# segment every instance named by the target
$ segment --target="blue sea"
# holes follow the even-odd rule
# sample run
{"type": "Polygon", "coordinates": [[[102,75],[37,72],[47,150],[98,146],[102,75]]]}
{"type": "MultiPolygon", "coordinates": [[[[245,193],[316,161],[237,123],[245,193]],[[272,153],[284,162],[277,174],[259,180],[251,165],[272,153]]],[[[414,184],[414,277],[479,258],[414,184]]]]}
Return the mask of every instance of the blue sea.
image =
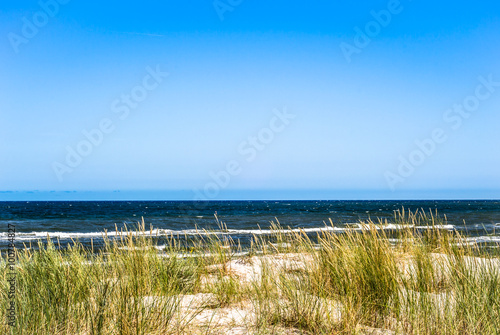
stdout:
{"type": "Polygon", "coordinates": [[[205,202],[183,201],[38,201],[0,202],[0,249],[7,249],[7,230],[9,225],[16,227],[16,242],[18,246],[39,240],[46,241],[48,236],[64,245],[77,239],[85,245],[89,245],[91,240],[94,246],[101,244],[104,231],[115,232],[115,227],[122,228],[126,225],[129,230],[135,230],[138,224],[143,218],[148,230],[152,227],[158,235],[194,235],[202,229],[220,231],[214,215],[226,226],[221,232],[245,243],[254,234],[267,234],[272,222],[279,222],[282,227],[295,229],[302,228],[309,232],[313,233],[329,227],[334,227],[340,231],[357,223],[361,220],[382,218],[391,222],[394,217],[394,212],[403,208],[407,210],[423,210],[427,212],[438,213],[446,222],[442,229],[457,230],[469,236],[472,241],[496,243],[500,243],[500,201],[490,200],[473,200],[393,201],[213,201],[205,202]]]}

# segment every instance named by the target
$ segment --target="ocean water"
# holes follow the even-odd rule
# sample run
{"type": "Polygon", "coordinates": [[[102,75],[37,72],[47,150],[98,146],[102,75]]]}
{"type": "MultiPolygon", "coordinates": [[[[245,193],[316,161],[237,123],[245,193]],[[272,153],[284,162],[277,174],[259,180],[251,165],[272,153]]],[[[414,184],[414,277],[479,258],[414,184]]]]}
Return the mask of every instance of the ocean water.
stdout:
{"type": "MultiPolygon", "coordinates": [[[[279,222],[282,227],[294,229],[300,228],[312,233],[325,229],[340,231],[355,226],[361,220],[381,218],[391,222],[394,216],[394,211],[405,209],[437,212],[442,218],[447,217],[442,229],[457,230],[469,236],[470,241],[500,243],[500,201],[463,200],[451,201],[444,200],[428,201],[418,201],[216,201],[204,202],[182,201],[60,201],[54,202],[46,201],[0,202],[0,249],[7,249],[7,226],[15,226],[16,232],[15,242],[18,246],[39,240],[46,241],[48,236],[64,245],[76,238],[85,245],[89,245],[91,240],[95,247],[102,242],[103,231],[114,232],[116,227],[123,228],[125,224],[129,230],[135,230],[138,222],[144,218],[146,229],[152,228],[160,235],[193,235],[203,229],[219,231],[215,215],[225,224],[225,229],[221,233],[231,236],[234,240],[248,241],[252,234],[268,234],[271,222],[279,222]]],[[[399,228],[395,224],[383,228],[395,230],[399,228]]]]}

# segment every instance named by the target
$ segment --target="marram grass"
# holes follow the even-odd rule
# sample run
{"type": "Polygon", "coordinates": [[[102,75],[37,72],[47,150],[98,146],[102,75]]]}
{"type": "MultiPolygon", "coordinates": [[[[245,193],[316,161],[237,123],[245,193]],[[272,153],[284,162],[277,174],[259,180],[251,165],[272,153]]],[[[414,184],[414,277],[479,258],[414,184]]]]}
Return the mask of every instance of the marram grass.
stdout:
{"type": "Polygon", "coordinates": [[[498,259],[478,246],[470,244],[459,233],[442,229],[445,222],[435,213],[398,211],[393,221],[367,221],[343,232],[325,231],[312,236],[299,231],[283,230],[276,221],[271,236],[255,236],[246,255],[231,239],[215,235],[201,235],[194,239],[169,238],[164,252],[159,252],[142,223],[139,234],[125,232],[116,240],[105,239],[105,248],[93,253],[76,241],[65,248],[56,248],[50,241],[33,249],[17,250],[16,279],[16,327],[7,326],[8,291],[6,254],[1,254],[0,291],[0,334],[162,334],[219,333],[215,327],[196,328],[196,315],[207,309],[225,308],[239,304],[248,306],[254,315],[245,325],[251,334],[272,334],[277,329],[292,328],[308,334],[361,334],[367,329],[376,328],[398,334],[498,334],[500,330],[500,269],[498,259]],[[240,281],[227,266],[231,261],[250,262],[261,259],[259,278],[250,282],[240,281]],[[181,296],[211,292],[216,299],[209,305],[202,305],[189,315],[181,315],[181,296]],[[294,255],[302,265],[279,272],[267,256],[294,255]],[[390,223],[399,225],[399,230],[383,229],[390,223]],[[425,230],[414,227],[429,226],[425,230]]]}

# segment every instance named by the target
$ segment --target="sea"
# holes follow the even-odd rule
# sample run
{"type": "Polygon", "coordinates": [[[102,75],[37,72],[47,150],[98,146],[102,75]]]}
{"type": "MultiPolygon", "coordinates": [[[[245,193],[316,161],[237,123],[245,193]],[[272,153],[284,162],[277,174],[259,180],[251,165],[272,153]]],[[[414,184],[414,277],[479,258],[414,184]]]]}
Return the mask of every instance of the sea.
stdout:
{"type": "Polygon", "coordinates": [[[8,201],[0,202],[0,250],[7,250],[9,239],[8,228],[15,229],[14,241],[17,247],[34,247],[39,242],[46,243],[48,238],[62,246],[78,241],[84,245],[98,247],[103,245],[104,234],[111,238],[116,237],[116,229],[120,230],[137,231],[139,222],[144,222],[145,229],[157,236],[194,236],[198,234],[222,234],[243,245],[249,241],[252,236],[269,234],[273,225],[279,224],[285,231],[301,229],[311,234],[324,230],[331,230],[341,232],[346,229],[359,226],[359,222],[370,219],[380,223],[382,228],[392,230],[400,229],[394,222],[395,211],[423,211],[437,215],[443,220],[440,228],[448,230],[456,230],[467,236],[471,243],[484,243],[500,245],[500,200],[430,200],[400,201],[394,200],[372,201],[286,201],[209,201],[205,202],[187,201],[8,201]]]}

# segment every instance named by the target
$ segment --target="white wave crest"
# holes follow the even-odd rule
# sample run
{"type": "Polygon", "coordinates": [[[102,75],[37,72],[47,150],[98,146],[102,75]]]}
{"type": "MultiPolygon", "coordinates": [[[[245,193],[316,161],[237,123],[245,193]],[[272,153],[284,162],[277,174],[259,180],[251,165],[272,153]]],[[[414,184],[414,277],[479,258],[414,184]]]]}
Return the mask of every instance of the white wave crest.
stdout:
{"type": "MultiPolygon", "coordinates": [[[[219,235],[269,235],[279,233],[283,234],[294,233],[310,233],[354,231],[369,230],[371,226],[358,223],[349,223],[347,227],[326,226],[322,227],[278,229],[231,229],[210,231],[198,229],[179,230],[159,229],[148,230],[144,232],[138,231],[119,232],[115,231],[91,232],[46,232],[16,233],[15,239],[20,241],[46,239],[48,237],[58,239],[97,239],[106,237],[113,237],[126,236],[127,234],[151,236],[196,236],[219,235]]],[[[411,228],[420,229],[442,229],[453,230],[456,226],[449,224],[445,225],[425,226],[400,225],[396,224],[386,224],[384,225],[375,225],[375,229],[390,230],[398,230],[411,228]]],[[[6,240],[9,238],[7,233],[0,233],[0,240],[6,240]]]]}

